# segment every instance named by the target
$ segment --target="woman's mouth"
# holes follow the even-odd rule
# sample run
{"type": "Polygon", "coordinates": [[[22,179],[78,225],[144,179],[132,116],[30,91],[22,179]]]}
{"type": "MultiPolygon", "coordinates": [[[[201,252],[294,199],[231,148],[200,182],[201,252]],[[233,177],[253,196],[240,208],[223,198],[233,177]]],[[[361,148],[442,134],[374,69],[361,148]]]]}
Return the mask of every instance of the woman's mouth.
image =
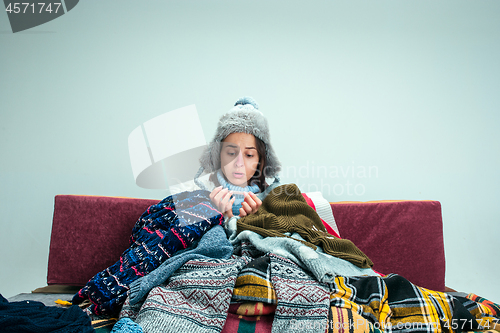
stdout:
{"type": "Polygon", "coordinates": [[[239,178],[243,178],[245,175],[246,174],[242,173],[233,172],[233,177],[239,179],[239,178]]]}

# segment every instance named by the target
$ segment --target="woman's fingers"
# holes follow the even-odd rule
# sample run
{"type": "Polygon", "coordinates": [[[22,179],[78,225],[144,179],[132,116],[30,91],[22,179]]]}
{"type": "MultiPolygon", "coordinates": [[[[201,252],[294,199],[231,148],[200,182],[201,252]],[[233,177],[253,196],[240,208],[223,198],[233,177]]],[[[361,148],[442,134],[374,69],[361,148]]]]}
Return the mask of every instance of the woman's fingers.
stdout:
{"type": "Polygon", "coordinates": [[[219,211],[224,212],[232,208],[232,203],[233,205],[234,200],[231,200],[232,192],[231,192],[226,188],[223,189],[221,185],[213,190],[209,196],[212,202],[217,208],[219,211]]]}
{"type": "Polygon", "coordinates": [[[210,194],[209,197],[211,200],[211,201],[215,203],[215,196],[221,191],[222,187],[223,186],[218,186],[220,187],[216,187],[210,194]]]}
{"type": "MultiPolygon", "coordinates": [[[[209,196],[212,202],[220,212],[223,212],[225,216],[232,215],[232,207],[234,203],[235,199],[233,196],[233,192],[228,190],[227,188],[222,188],[222,186],[219,186],[212,191],[209,196]]],[[[253,192],[249,192],[245,194],[244,200],[241,205],[242,206],[239,211],[240,213],[240,217],[242,217],[255,213],[263,203],[253,192]]]]}
{"type": "Polygon", "coordinates": [[[250,206],[244,200],[242,203],[242,207],[240,209],[240,217],[246,216],[252,214],[252,210],[250,206]]]}
{"type": "Polygon", "coordinates": [[[254,213],[258,210],[262,203],[262,202],[254,193],[250,192],[250,193],[245,195],[245,198],[240,209],[240,217],[243,217],[254,213]]]}
{"type": "Polygon", "coordinates": [[[259,208],[261,206],[262,202],[254,193],[250,192],[249,193],[249,194],[245,196],[245,198],[244,202],[246,202],[251,209],[251,213],[255,213],[259,208]]]}
{"type": "Polygon", "coordinates": [[[250,192],[251,194],[246,195],[245,198],[244,202],[251,208],[251,212],[253,213],[258,209],[257,204],[255,200],[256,198],[254,193],[250,192]]]}
{"type": "Polygon", "coordinates": [[[247,216],[248,215],[243,207],[243,206],[242,204],[242,208],[239,209],[240,214],[238,215],[241,217],[247,216]]]}
{"type": "Polygon", "coordinates": [[[228,205],[228,209],[226,211],[225,210],[223,214],[226,218],[230,218],[233,217],[232,208],[232,206],[235,200],[234,196],[230,201],[228,205]]]}
{"type": "Polygon", "coordinates": [[[215,202],[219,207],[220,205],[220,204],[228,195],[229,194],[229,190],[227,189],[222,189],[216,194],[214,198],[215,202]]]}
{"type": "Polygon", "coordinates": [[[258,197],[256,194],[252,193],[251,194],[251,195],[254,200],[256,204],[256,208],[258,209],[262,204],[262,202],[258,197]]]}
{"type": "Polygon", "coordinates": [[[220,203],[222,210],[220,211],[225,212],[232,208],[232,202],[234,202],[234,200],[232,198],[231,200],[232,192],[228,191],[224,191],[224,193],[222,193],[222,196],[220,200],[220,203]]]}
{"type": "Polygon", "coordinates": [[[215,202],[218,204],[228,192],[228,189],[220,189],[216,194],[214,198],[215,202]]]}

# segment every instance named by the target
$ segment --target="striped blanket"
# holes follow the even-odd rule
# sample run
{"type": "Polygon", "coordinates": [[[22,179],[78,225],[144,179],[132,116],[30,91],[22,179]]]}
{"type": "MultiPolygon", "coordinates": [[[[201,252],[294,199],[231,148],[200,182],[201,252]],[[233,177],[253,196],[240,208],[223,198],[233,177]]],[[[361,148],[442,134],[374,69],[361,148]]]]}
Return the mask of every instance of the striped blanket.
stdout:
{"type": "MultiPolygon", "coordinates": [[[[445,293],[432,291],[414,285],[402,277],[394,274],[382,277],[338,277],[330,286],[330,307],[328,315],[327,330],[331,333],[336,332],[365,333],[385,331],[434,332],[453,332],[468,331],[475,332],[493,330],[500,331],[500,326],[497,322],[500,314],[500,306],[471,293],[467,297],[453,296],[445,293]]],[[[270,257],[261,257],[251,262],[243,268],[237,277],[226,325],[223,332],[230,332],[229,328],[240,328],[250,332],[254,327],[259,332],[271,332],[272,312],[276,307],[277,299],[269,269],[270,257]]],[[[308,317],[302,322],[295,320],[295,327],[305,327],[313,325],[308,317]]]]}
{"type": "Polygon", "coordinates": [[[242,269],[237,277],[232,297],[232,302],[238,303],[241,302],[259,302],[271,304],[276,304],[276,295],[271,280],[271,276],[269,268],[270,260],[268,256],[263,256],[252,261],[242,269]]]}
{"type": "Polygon", "coordinates": [[[376,328],[384,331],[401,332],[454,332],[482,330],[494,327],[498,328],[495,323],[498,319],[500,314],[500,307],[478,297],[474,298],[456,297],[445,293],[433,291],[416,286],[397,274],[390,274],[383,277],[337,277],[331,287],[330,302],[332,306],[349,309],[367,319],[376,328]]]}

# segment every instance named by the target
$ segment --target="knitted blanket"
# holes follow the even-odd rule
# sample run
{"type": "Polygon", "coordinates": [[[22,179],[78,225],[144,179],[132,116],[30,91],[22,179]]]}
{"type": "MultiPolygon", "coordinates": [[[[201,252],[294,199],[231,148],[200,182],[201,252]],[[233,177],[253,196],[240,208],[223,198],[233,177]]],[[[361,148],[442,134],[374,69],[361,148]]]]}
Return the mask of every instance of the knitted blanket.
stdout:
{"type": "Polygon", "coordinates": [[[316,251],[305,245],[303,239],[299,234],[295,233],[288,237],[264,237],[250,230],[245,230],[236,235],[236,225],[238,217],[234,217],[226,222],[226,229],[229,234],[231,243],[237,248],[242,244],[248,243],[252,244],[255,249],[263,253],[274,253],[293,261],[306,270],[312,273],[319,282],[331,283],[337,275],[346,276],[360,276],[365,275],[376,276],[380,275],[370,268],[361,268],[348,261],[322,252],[321,247],[317,247],[316,251]]]}
{"type": "Polygon", "coordinates": [[[271,271],[273,284],[276,292],[277,300],[277,306],[273,323],[272,332],[311,332],[324,332],[327,325],[329,302],[330,296],[328,284],[319,283],[309,274],[303,270],[293,262],[287,259],[271,254],[271,271]],[[294,325],[298,322],[301,323],[307,321],[307,326],[294,325]]]}
{"type": "MultiPolygon", "coordinates": [[[[393,274],[383,277],[337,277],[333,284],[318,283],[314,277],[289,260],[274,254],[268,254],[271,278],[276,297],[276,307],[270,328],[268,312],[261,311],[266,317],[263,321],[247,318],[238,321],[231,313],[226,321],[237,275],[252,261],[251,257],[233,255],[229,260],[193,260],[181,267],[164,285],[154,288],[142,304],[131,305],[127,299],[119,316],[130,318],[141,325],[145,333],[164,332],[230,332],[236,328],[259,332],[285,332],[289,333],[322,332],[349,332],[447,332],[474,331],[489,328],[498,329],[497,322],[500,310],[499,306],[478,297],[461,298],[415,286],[403,277],[393,274]]],[[[245,249],[240,253],[257,254],[256,249],[245,249]]]]}
{"type": "MultiPolygon", "coordinates": [[[[125,302],[119,317],[129,317],[141,325],[145,333],[162,332],[221,332],[225,324],[237,276],[248,263],[252,261],[252,257],[234,255],[230,260],[215,259],[193,260],[186,263],[170,277],[166,284],[152,289],[143,303],[131,304],[129,298],[125,302]]],[[[273,332],[312,332],[316,330],[293,329],[292,320],[306,320],[314,322],[314,328],[322,327],[324,332],[327,323],[329,302],[329,294],[328,285],[318,283],[313,277],[291,261],[270,253],[265,261],[270,262],[270,273],[272,282],[276,291],[276,298],[277,304],[272,326],[273,332]]],[[[242,250],[243,253],[258,252],[242,250]]]]}
{"type": "Polygon", "coordinates": [[[131,305],[128,298],[123,307],[119,317],[127,317],[132,319],[140,325],[145,333],[152,332],[172,333],[187,332],[220,332],[226,318],[235,281],[239,270],[249,261],[245,257],[233,257],[229,259],[208,259],[192,260],[186,263],[171,276],[166,285],[156,287],[152,289],[143,303],[131,305]]]}
{"type": "Polygon", "coordinates": [[[191,260],[198,259],[214,258],[219,259],[229,259],[233,252],[233,247],[226,237],[225,231],[222,226],[216,225],[206,232],[196,246],[179,252],[174,256],[162,263],[159,267],[149,274],[134,281],[130,286],[129,295],[131,304],[138,303],[152,288],[161,284],[166,280],[179,268],[185,263],[191,260]]]}
{"type": "Polygon", "coordinates": [[[321,246],[325,253],[348,261],[361,268],[368,268],[374,265],[372,261],[350,241],[346,239],[340,239],[329,234],[325,228],[320,218],[314,209],[308,205],[296,184],[286,184],[275,188],[266,196],[257,212],[239,219],[237,223],[237,233],[246,230],[251,230],[265,237],[288,237],[285,233],[297,233],[305,240],[304,244],[316,250],[316,246],[321,246]]]}
{"type": "Polygon", "coordinates": [[[213,226],[223,224],[223,216],[212,206],[208,191],[199,190],[191,192],[185,192],[167,197],[157,204],[150,206],[141,216],[134,226],[130,239],[130,247],[124,251],[117,262],[113,265],[95,275],[73,298],[73,304],[79,304],[88,298],[92,303],[90,309],[92,313],[99,315],[111,315],[116,314],[125,300],[131,284],[136,280],[150,273],[179,251],[188,248],[196,242],[213,226]]]}
{"type": "MultiPolygon", "coordinates": [[[[260,291],[255,300],[277,303],[270,332],[304,333],[309,332],[341,331],[374,332],[456,332],[494,327],[500,307],[480,299],[462,298],[418,287],[402,277],[395,274],[384,276],[334,276],[325,283],[318,279],[319,274],[312,274],[306,267],[275,253],[264,252],[257,242],[249,242],[247,238],[233,243],[235,248],[231,259],[199,259],[186,262],[163,284],[152,289],[145,300],[134,304],[127,298],[120,314],[120,318],[129,318],[140,324],[145,333],[162,332],[212,332],[231,331],[225,327],[232,296],[240,302],[251,293],[241,291],[253,282],[259,282],[254,291],[260,291]],[[338,321],[345,315],[349,327],[337,326],[338,321]],[[235,287],[238,275],[247,281],[235,287]],[[270,277],[273,288],[267,282],[270,277]],[[248,264],[256,260],[254,265],[248,264]]],[[[336,239],[325,236],[314,214],[308,212],[301,199],[293,195],[294,190],[300,195],[296,186],[283,190],[287,197],[280,196],[281,193],[269,194],[256,216],[255,220],[243,218],[233,222],[244,229],[240,233],[254,234],[260,237],[259,242],[278,237],[297,244],[297,239],[287,236],[296,233],[303,237],[297,251],[290,251],[285,254],[307,252],[302,257],[312,261],[313,248],[324,247],[346,259],[362,265],[371,263],[364,254],[348,243],[338,243],[336,239]],[[309,226],[310,230],[305,230],[301,225],[309,226]],[[263,236],[257,234],[260,230],[263,236]]],[[[238,331],[252,325],[247,321],[238,323],[238,331]]],[[[269,316],[261,327],[266,332],[269,328],[269,316]]],[[[258,319],[253,326],[257,330],[258,319]]]]}

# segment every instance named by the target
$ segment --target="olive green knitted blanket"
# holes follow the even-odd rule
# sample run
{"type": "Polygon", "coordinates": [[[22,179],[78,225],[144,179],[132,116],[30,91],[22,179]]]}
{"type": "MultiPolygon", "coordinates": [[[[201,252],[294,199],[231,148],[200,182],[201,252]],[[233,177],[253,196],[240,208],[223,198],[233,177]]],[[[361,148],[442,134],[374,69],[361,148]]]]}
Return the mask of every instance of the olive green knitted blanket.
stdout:
{"type": "Polygon", "coordinates": [[[320,218],[314,209],[307,204],[298,187],[294,184],[286,184],[275,188],[264,199],[261,206],[256,213],[243,217],[237,221],[237,231],[238,233],[244,230],[250,230],[259,234],[264,237],[289,237],[285,233],[297,233],[306,240],[304,243],[316,250],[316,246],[320,246],[324,252],[333,256],[346,260],[359,267],[366,268],[373,266],[372,261],[348,239],[341,239],[329,234],[326,230],[320,218]]]}

